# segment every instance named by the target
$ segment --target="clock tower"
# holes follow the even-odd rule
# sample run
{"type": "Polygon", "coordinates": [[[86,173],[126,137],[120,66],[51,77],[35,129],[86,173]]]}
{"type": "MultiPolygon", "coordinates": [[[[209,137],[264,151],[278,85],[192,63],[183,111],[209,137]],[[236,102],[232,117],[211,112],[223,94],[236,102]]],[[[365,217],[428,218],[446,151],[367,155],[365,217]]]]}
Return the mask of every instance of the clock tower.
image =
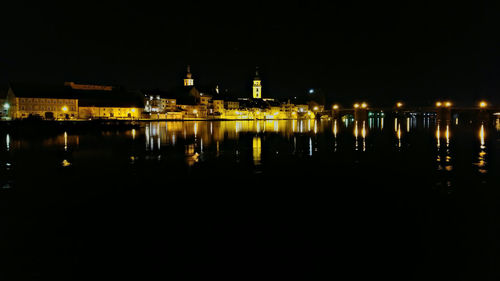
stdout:
{"type": "Polygon", "coordinates": [[[258,99],[262,98],[262,95],[261,90],[262,92],[261,80],[259,76],[258,69],[257,67],[255,77],[253,81],[253,97],[254,99],[258,99]]]}

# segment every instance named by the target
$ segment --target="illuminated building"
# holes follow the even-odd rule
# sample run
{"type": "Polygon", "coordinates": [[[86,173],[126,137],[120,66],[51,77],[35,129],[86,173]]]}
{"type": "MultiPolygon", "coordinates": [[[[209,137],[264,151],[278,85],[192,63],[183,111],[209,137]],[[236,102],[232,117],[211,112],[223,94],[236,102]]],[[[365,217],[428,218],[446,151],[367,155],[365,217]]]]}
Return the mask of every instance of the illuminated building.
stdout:
{"type": "Polygon", "coordinates": [[[78,98],[71,91],[67,91],[64,87],[48,85],[22,84],[12,84],[11,82],[7,95],[7,102],[9,105],[9,116],[13,119],[23,119],[31,116],[46,119],[74,119],[78,118],[78,108],[79,110],[78,98]]]}
{"type": "Polygon", "coordinates": [[[190,71],[190,67],[188,64],[187,69],[186,78],[184,80],[184,86],[194,86],[194,78],[193,80],[192,75],[190,71]]]}
{"type": "Polygon", "coordinates": [[[256,73],[253,82],[253,98],[256,99],[261,99],[262,97],[262,95],[261,90],[262,92],[261,80],[258,73],[258,69],[256,69],[256,73]]]}

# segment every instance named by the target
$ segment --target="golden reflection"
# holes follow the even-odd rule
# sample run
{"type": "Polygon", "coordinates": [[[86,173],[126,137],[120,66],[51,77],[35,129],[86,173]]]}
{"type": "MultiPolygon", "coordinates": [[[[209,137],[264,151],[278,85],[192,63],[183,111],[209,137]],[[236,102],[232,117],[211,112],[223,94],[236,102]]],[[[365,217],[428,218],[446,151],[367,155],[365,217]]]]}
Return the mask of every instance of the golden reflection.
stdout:
{"type": "Polygon", "coordinates": [[[380,127],[382,131],[384,127],[384,117],[383,117],[380,119],[381,123],[381,127],[380,127]]]}
{"type": "Polygon", "coordinates": [[[186,146],[185,154],[186,156],[186,161],[189,166],[192,166],[199,161],[199,155],[196,151],[195,153],[195,148],[194,144],[190,144],[186,146]]]}
{"type": "Polygon", "coordinates": [[[450,135],[449,126],[447,123],[445,135],[446,139],[446,146],[449,147],[450,141],[450,135]]]}
{"type": "Polygon", "coordinates": [[[406,121],[408,122],[406,122],[407,132],[410,132],[410,118],[408,117],[406,121]]]}
{"type": "Polygon", "coordinates": [[[136,130],[134,129],[132,129],[132,139],[135,140],[136,134],[136,130]]]}
{"type": "Polygon", "coordinates": [[[63,167],[67,167],[71,166],[71,163],[69,162],[65,159],[64,159],[61,164],[63,167]]]}
{"type": "Polygon", "coordinates": [[[259,166],[261,163],[261,155],[262,151],[261,142],[261,137],[257,136],[256,135],[253,139],[252,145],[253,149],[253,157],[254,165],[259,166]]]}
{"type": "Polygon", "coordinates": [[[333,129],[334,136],[336,139],[338,131],[337,124],[337,120],[334,120],[334,124],[333,129]]]}
{"type": "Polygon", "coordinates": [[[400,124],[398,124],[397,129],[398,146],[398,148],[401,148],[401,138],[402,134],[401,132],[401,128],[400,124]]]}
{"type": "Polygon", "coordinates": [[[355,141],[355,150],[358,150],[358,121],[355,121],[354,131],[355,141]]]}
{"type": "Polygon", "coordinates": [[[367,134],[366,130],[365,121],[363,121],[362,130],[361,135],[362,133],[362,141],[363,151],[367,150],[366,149],[366,134],[367,134]]]}
{"type": "Polygon", "coordinates": [[[485,133],[484,124],[481,124],[479,135],[480,141],[480,149],[478,157],[478,161],[476,164],[478,167],[478,171],[483,174],[487,173],[486,164],[487,164],[486,159],[486,155],[487,155],[486,151],[485,140],[485,133]]]}
{"type": "Polygon", "coordinates": [[[334,150],[336,153],[337,149],[337,135],[338,131],[337,124],[337,120],[334,120],[333,132],[334,134],[334,150]]]}
{"type": "Polygon", "coordinates": [[[67,133],[65,130],[64,135],[64,149],[66,152],[68,148],[68,144],[67,133]]]}
{"type": "Polygon", "coordinates": [[[397,132],[398,130],[398,120],[397,116],[394,120],[394,131],[397,132]]]}
{"type": "Polygon", "coordinates": [[[437,148],[439,149],[440,147],[440,125],[438,122],[436,130],[437,148]]]}

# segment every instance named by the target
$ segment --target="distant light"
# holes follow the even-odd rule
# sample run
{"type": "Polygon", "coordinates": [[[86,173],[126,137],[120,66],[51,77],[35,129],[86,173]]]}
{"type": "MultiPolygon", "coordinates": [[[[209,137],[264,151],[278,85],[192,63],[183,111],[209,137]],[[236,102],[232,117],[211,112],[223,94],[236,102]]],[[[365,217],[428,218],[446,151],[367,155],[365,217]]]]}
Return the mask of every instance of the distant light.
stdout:
{"type": "Polygon", "coordinates": [[[333,109],[336,110],[340,107],[336,104],[334,106],[333,104],[333,109]]]}
{"type": "Polygon", "coordinates": [[[63,106],[62,109],[63,112],[67,112],[68,111],[68,107],[67,106],[63,106]]]}
{"type": "Polygon", "coordinates": [[[361,106],[362,108],[366,108],[367,106],[367,104],[366,103],[362,103],[361,106]]]}
{"type": "Polygon", "coordinates": [[[198,112],[195,108],[193,111],[193,114],[197,114],[198,112]]]}
{"type": "Polygon", "coordinates": [[[403,104],[402,102],[398,102],[397,105],[398,108],[400,108],[404,105],[403,104]]]}
{"type": "Polygon", "coordinates": [[[436,101],[436,107],[441,107],[442,105],[442,103],[438,101],[437,103],[436,101]]]}
{"type": "Polygon", "coordinates": [[[314,94],[315,90],[313,89],[309,89],[309,94],[314,94]]]}
{"type": "Polygon", "coordinates": [[[447,107],[451,107],[452,105],[452,103],[448,101],[448,102],[445,103],[446,108],[447,107]]]}
{"type": "Polygon", "coordinates": [[[480,107],[483,108],[487,107],[487,102],[483,101],[482,100],[479,104],[480,107]]]}
{"type": "Polygon", "coordinates": [[[319,107],[318,109],[318,106],[316,106],[312,109],[315,111],[318,111],[319,107]]]}
{"type": "Polygon", "coordinates": [[[136,111],[134,107],[132,110],[131,108],[131,112],[135,112],[136,111]]]}
{"type": "Polygon", "coordinates": [[[7,103],[3,103],[5,104],[3,106],[5,110],[8,110],[10,107],[11,106],[7,103]]]}
{"type": "Polygon", "coordinates": [[[359,104],[357,103],[355,103],[354,106],[354,108],[359,108],[359,104]]]}

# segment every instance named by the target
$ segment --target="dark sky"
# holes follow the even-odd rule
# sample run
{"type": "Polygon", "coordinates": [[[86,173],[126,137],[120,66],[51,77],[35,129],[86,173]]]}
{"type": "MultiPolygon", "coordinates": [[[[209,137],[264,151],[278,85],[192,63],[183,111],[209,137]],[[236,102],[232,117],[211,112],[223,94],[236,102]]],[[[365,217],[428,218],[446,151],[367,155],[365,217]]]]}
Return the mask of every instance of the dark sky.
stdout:
{"type": "Polygon", "coordinates": [[[41,81],[54,82],[67,81],[123,85],[129,88],[159,88],[167,90],[179,86],[187,64],[191,64],[197,84],[218,84],[222,88],[241,95],[251,95],[251,81],[256,64],[261,68],[265,96],[281,97],[301,95],[309,88],[316,88],[332,100],[348,101],[363,97],[375,102],[391,102],[396,98],[421,101],[444,97],[467,101],[480,97],[493,98],[500,89],[498,7],[495,1],[369,1],[234,1],[230,2],[210,1],[186,1],[177,3],[141,1],[74,1],[59,3],[43,1],[32,2],[20,1],[2,6],[0,20],[0,82],[4,84],[8,81],[41,81]]]}

